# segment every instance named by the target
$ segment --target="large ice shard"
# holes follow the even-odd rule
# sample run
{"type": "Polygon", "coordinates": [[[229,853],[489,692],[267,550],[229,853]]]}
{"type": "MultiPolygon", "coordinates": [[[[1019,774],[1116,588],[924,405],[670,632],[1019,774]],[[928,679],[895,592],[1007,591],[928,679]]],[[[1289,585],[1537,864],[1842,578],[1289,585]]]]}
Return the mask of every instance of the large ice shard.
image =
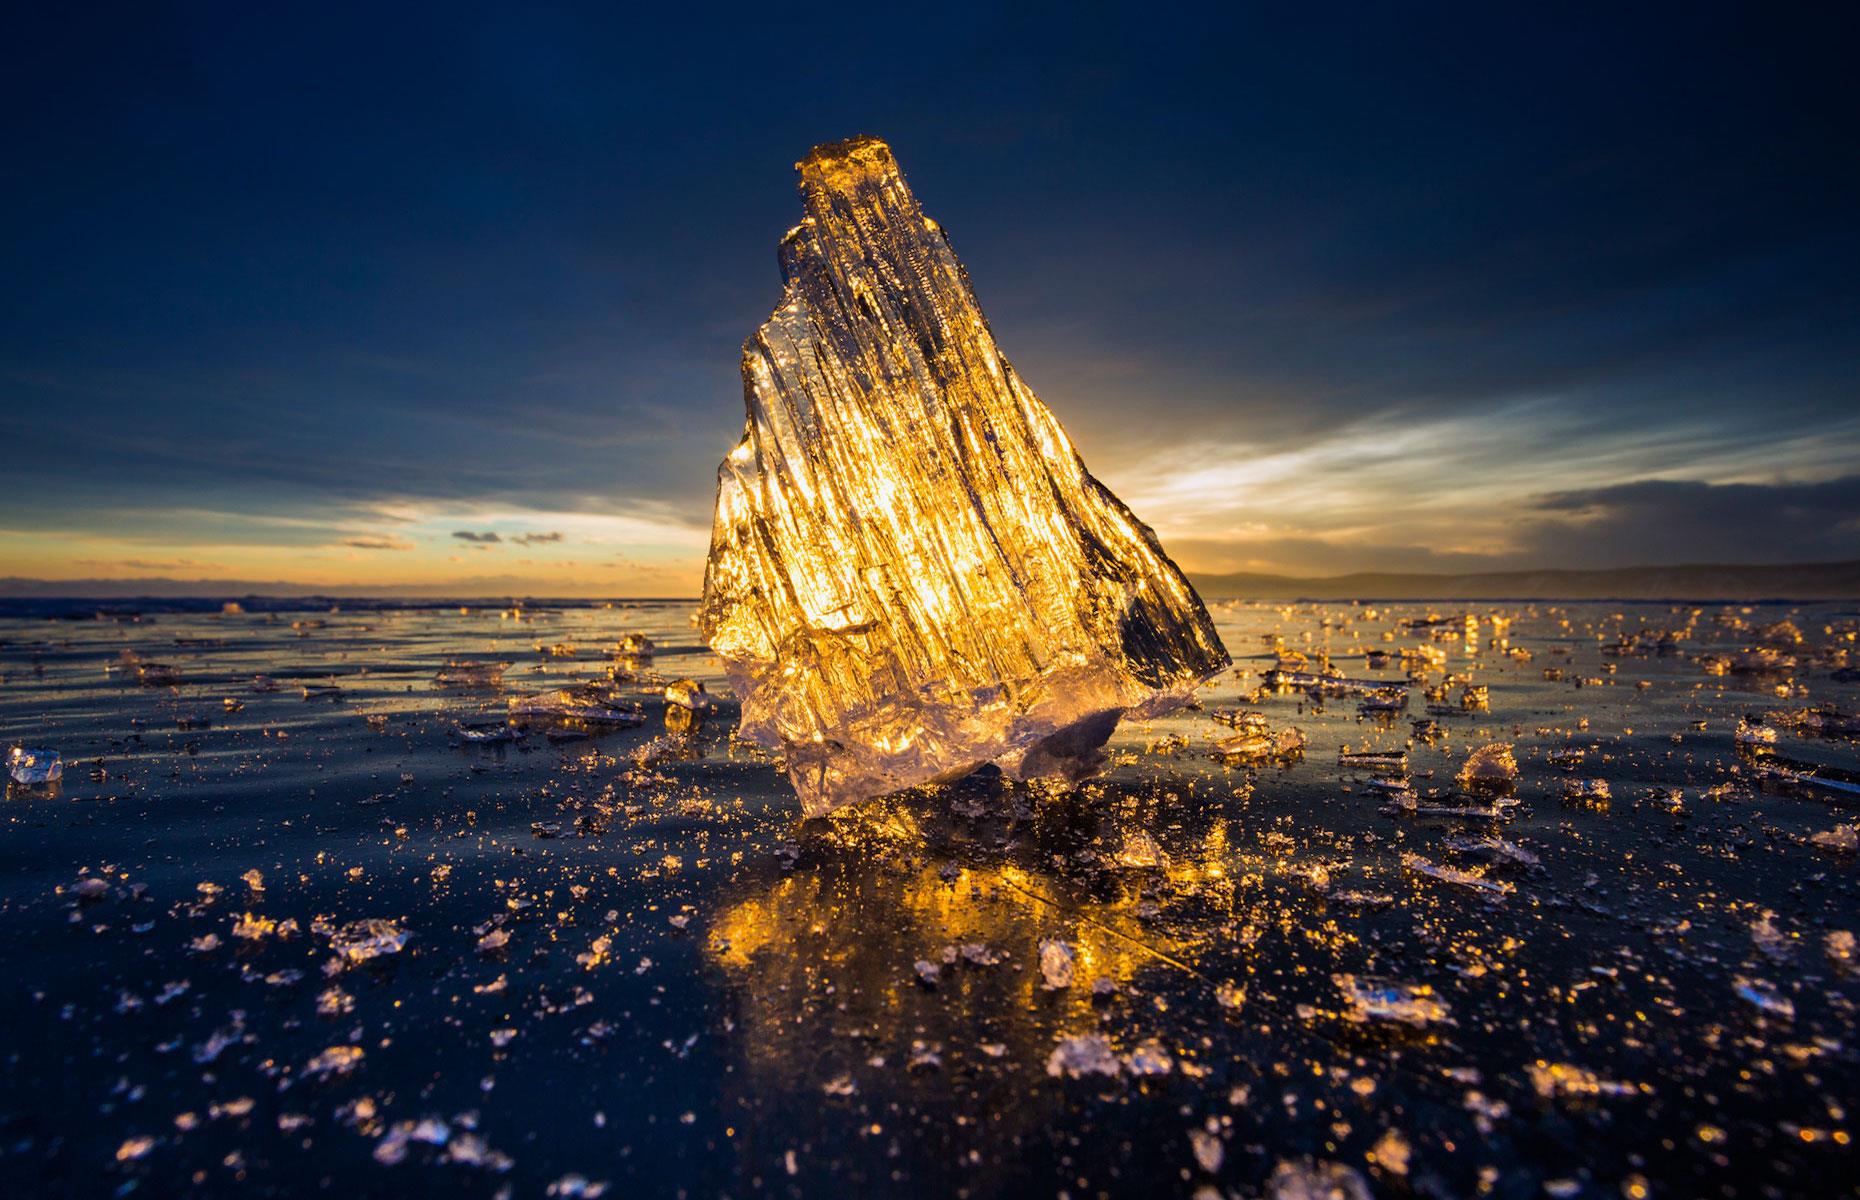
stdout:
{"type": "Polygon", "coordinates": [[[782,753],[808,816],[928,781],[953,779],[991,761],[1020,778],[1087,772],[1122,714],[1151,716],[1177,706],[1230,661],[1199,598],[1148,528],[1086,470],[1058,422],[1000,354],[961,265],[937,225],[923,214],[883,141],[861,137],[817,148],[798,166],[805,216],[779,246],[785,289],[780,305],[744,348],[746,423],[743,439],[722,463],[700,623],[706,641],[725,661],[744,703],[739,736],[782,753]]]}

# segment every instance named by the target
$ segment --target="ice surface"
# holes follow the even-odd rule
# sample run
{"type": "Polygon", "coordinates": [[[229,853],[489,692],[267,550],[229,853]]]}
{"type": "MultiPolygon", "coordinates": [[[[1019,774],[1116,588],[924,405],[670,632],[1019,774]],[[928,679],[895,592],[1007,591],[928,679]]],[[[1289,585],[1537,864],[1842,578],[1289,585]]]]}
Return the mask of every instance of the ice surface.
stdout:
{"type": "Polygon", "coordinates": [[[742,441],[723,461],[699,628],[726,663],[743,703],[740,737],[781,753],[808,815],[925,782],[957,777],[993,760],[1018,778],[1082,775],[1123,714],[1151,716],[1175,707],[1230,661],[1201,602],[1149,529],[1088,473],[1057,421],[1000,354],[963,269],[936,224],[924,216],[884,143],[865,137],[817,148],[799,165],[805,216],[780,245],[786,286],[780,306],[744,348],[746,427],[742,441]]]}

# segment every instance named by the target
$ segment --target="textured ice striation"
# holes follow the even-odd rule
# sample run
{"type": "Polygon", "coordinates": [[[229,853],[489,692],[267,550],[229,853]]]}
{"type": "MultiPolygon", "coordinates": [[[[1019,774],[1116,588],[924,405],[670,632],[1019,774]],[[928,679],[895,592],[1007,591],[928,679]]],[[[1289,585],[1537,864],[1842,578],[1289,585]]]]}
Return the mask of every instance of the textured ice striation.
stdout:
{"type": "Polygon", "coordinates": [[[923,214],[883,141],[862,137],[817,148],[798,167],[805,217],[780,243],[785,289],[780,305],[744,348],[745,436],[722,463],[700,623],[705,639],[724,660],[743,701],[740,737],[782,754],[808,816],[926,782],[953,779],[993,761],[1014,777],[1080,777],[1092,769],[1121,715],[1154,716],[1179,705],[1230,661],[1199,598],[1150,530],[1086,470],[1058,422],[1000,354],[963,269],[938,226],[923,214]]]}

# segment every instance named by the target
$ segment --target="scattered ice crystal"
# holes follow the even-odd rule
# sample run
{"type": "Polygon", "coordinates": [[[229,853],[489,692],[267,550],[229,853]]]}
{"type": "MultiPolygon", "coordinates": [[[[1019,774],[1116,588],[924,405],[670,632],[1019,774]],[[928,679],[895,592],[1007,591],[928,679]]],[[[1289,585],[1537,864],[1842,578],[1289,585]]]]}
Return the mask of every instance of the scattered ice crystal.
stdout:
{"type": "Polygon", "coordinates": [[[918,206],[884,142],[859,138],[817,148],[798,165],[805,215],[780,246],[786,287],[780,305],[744,349],[746,432],[722,463],[699,628],[723,660],[744,703],[739,737],[782,754],[807,815],[998,763],[1013,777],[1079,777],[1093,768],[1120,715],[1149,717],[1179,706],[1229,661],[1204,607],[1150,530],[1088,473],[1057,421],[1001,355],[949,243],[918,206]]]}

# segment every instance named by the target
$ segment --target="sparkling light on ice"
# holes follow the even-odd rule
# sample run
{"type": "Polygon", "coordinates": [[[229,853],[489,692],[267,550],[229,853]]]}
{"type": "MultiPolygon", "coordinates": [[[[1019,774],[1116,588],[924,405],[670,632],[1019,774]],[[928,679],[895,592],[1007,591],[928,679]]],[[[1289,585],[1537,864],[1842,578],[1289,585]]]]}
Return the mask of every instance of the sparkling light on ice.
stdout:
{"type": "Polygon", "coordinates": [[[930,781],[954,779],[992,761],[1017,778],[1084,775],[1122,715],[1152,716],[1176,707],[1230,661],[1200,600],[1149,529],[1087,471],[1055,418],[1001,356],[963,270],[936,223],[924,216],[884,142],[862,137],[817,148],[798,167],[806,216],[782,241],[783,302],[744,348],[746,432],[721,466],[700,630],[725,663],[743,703],[740,737],[782,754],[807,815],[930,781]]]}

